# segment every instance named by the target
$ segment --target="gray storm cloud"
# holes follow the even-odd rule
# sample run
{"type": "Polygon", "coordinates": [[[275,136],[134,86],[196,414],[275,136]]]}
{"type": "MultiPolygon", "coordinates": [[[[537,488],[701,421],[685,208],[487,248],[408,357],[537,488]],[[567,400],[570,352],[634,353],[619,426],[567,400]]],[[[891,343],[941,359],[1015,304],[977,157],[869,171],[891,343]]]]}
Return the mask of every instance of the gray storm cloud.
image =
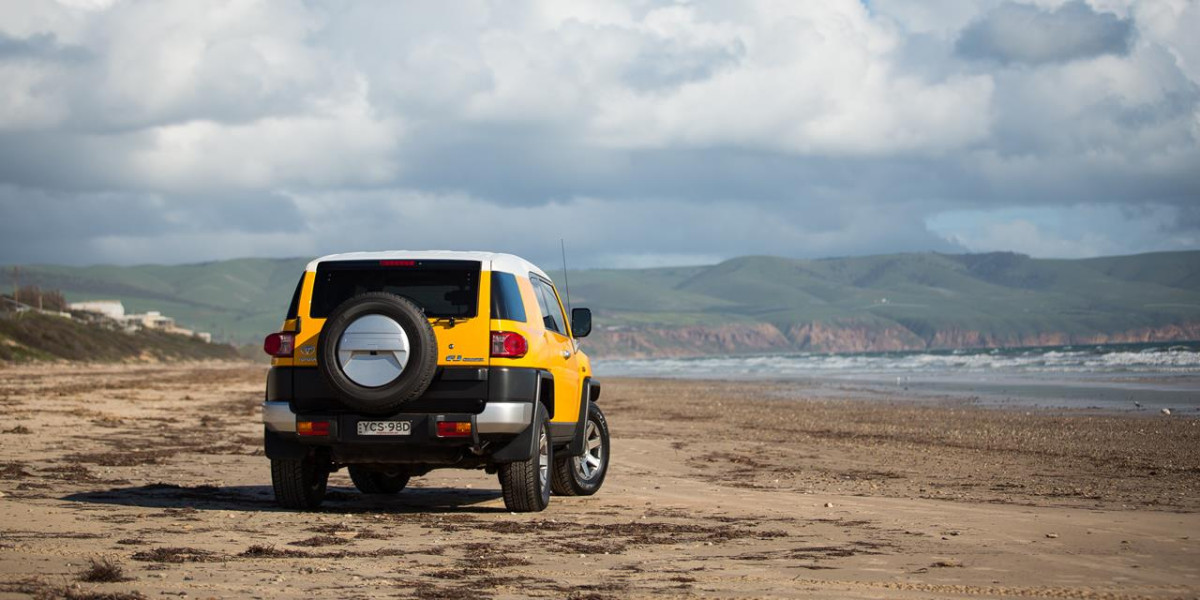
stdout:
{"type": "Polygon", "coordinates": [[[1030,64],[1057,62],[1098,56],[1106,54],[1124,54],[1129,50],[1133,28],[1129,20],[1120,18],[1110,13],[1098,13],[1082,1],[1073,1],[1049,10],[1033,6],[1008,2],[987,13],[964,30],[957,42],[957,50],[966,57],[1030,64]]]}
{"type": "Polygon", "coordinates": [[[392,247],[499,248],[549,260],[564,237],[582,266],[708,262],[747,253],[819,256],[901,251],[1009,250],[1066,255],[1197,247],[1200,190],[1200,52],[1190,32],[1200,25],[1196,3],[956,2],[941,6],[902,0],[821,2],[481,2],[445,7],[393,2],[64,0],[0,5],[0,262],[179,262],[252,255],[289,256],[392,247]]]}

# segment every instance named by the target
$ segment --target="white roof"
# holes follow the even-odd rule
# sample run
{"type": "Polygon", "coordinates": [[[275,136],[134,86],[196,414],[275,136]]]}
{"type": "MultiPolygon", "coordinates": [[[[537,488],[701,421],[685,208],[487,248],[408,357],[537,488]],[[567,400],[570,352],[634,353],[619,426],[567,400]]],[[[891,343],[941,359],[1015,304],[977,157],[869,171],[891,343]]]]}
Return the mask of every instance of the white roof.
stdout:
{"type": "Polygon", "coordinates": [[[343,253],[323,256],[308,263],[306,271],[315,272],[319,263],[333,261],[383,260],[464,260],[481,262],[484,270],[506,272],[526,277],[532,272],[549,280],[548,275],[535,265],[515,255],[490,252],[432,250],[417,251],[396,250],[392,251],[343,253]]]}

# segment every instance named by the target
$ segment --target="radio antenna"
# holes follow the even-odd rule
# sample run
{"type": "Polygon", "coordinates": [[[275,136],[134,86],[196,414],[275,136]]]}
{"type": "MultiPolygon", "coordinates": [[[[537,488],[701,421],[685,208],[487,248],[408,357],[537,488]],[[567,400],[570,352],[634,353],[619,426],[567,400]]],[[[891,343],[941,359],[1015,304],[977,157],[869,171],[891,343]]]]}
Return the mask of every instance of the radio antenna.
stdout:
{"type": "Polygon", "coordinates": [[[560,245],[562,257],[564,274],[564,285],[567,299],[568,315],[572,312],[571,302],[569,288],[569,280],[567,272],[567,263],[565,249],[565,242],[563,238],[560,238],[560,245]]]}

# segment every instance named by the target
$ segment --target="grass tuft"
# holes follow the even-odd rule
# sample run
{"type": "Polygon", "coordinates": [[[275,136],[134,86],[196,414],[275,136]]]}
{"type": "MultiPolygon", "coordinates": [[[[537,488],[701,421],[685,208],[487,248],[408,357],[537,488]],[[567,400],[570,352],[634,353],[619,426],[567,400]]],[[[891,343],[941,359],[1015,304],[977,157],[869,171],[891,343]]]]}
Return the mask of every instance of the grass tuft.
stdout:
{"type": "Polygon", "coordinates": [[[131,580],[131,578],[125,576],[123,568],[120,564],[115,562],[108,558],[102,558],[98,559],[92,558],[89,565],[78,577],[79,581],[98,583],[103,582],[118,582],[131,580]]]}

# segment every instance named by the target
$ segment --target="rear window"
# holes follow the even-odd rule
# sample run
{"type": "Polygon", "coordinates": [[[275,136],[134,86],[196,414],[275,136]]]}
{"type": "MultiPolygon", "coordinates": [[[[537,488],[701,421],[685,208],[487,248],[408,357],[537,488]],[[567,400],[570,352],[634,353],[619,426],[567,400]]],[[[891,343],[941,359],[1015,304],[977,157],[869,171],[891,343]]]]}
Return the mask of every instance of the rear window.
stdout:
{"type": "Polygon", "coordinates": [[[318,265],[310,315],[315,318],[327,318],[336,307],[352,297],[368,292],[386,292],[406,298],[422,309],[428,318],[471,318],[477,315],[478,288],[481,264],[477,261],[424,260],[385,260],[381,261],[341,261],[325,262],[318,265]]]}

